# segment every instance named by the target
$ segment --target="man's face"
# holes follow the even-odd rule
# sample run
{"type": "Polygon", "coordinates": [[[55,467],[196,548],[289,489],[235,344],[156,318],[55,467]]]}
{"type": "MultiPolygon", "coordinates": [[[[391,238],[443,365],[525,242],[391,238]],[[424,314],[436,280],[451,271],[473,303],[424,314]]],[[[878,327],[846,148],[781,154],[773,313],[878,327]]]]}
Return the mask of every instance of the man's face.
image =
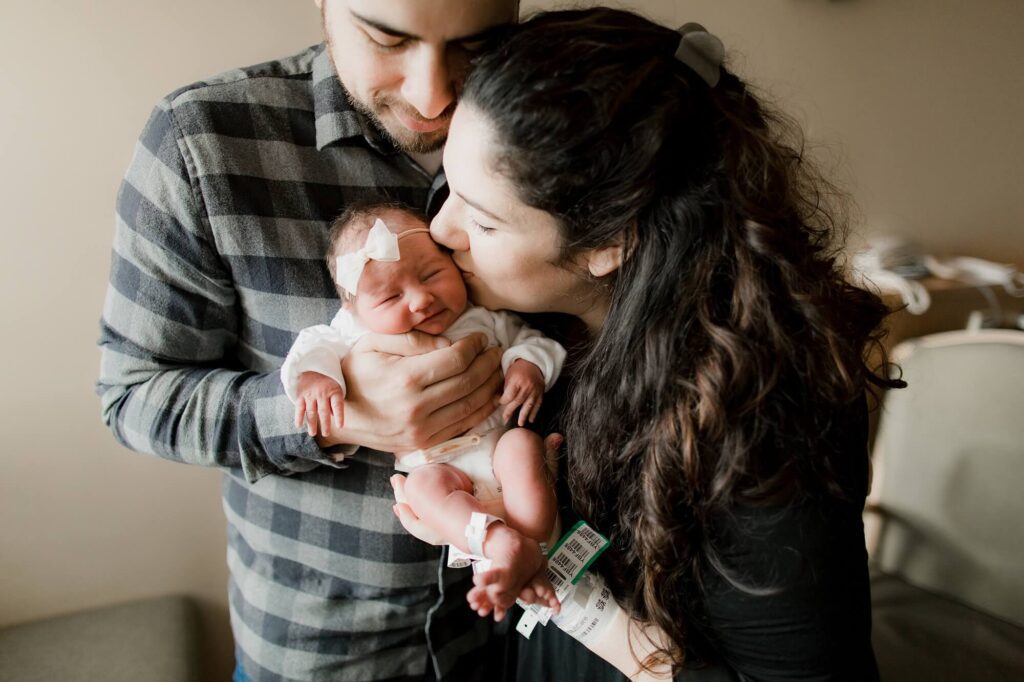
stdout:
{"type": "Polygon", "coordinates": [[[495,28],[516,21],[519,0],[315,0],[322,12],[326,39],[338,75],[354,106],[363,113],[403,151],[425,153],[439,149],[446,139],[449,124],[470,60],[495,28]]]}

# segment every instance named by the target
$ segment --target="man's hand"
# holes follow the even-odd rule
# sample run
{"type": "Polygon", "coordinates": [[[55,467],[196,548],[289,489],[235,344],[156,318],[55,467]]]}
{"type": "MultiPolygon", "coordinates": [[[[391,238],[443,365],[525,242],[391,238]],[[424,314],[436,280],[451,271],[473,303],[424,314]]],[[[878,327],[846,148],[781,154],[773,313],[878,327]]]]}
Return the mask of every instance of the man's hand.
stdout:
{"type": "Polygon", "coordinates": [[[496,407],[496,394],[501,384],[500,348],[486,349],[486,337],[482,334],[474,334],[452,344],[446,338],[417,332],[399,335],[368,334],[360,340],[341,363],[347,386],[344,428],[330,437],[318,439],[321,445],[356,444],[387,452],[406,451],[432,446],[463,433],[484,420],[496,407]]]}
{"type": "Polygon", "coordinates": [[[339,432],[342,428],[344,421],[344,394],[340,385],[333,379],[317,372],[304,372],[299,375],[296,389],[297,399],[295,406],[295,426],[301,428],[305,422],[309,435],[329,437],[332,431],[339,432]]]}
{"type": "Polygon", "coordinates": [[[541,405],[545,384],[543,376],[539,368],[535,365],[523,359],[517,359],[510,366],[505,376],[504,383],[504,391],[499,403],[504,406],[502,417],[505,422],[520,408],[518,426],[522,427],[527,423],[535,420],[541,405]]]}

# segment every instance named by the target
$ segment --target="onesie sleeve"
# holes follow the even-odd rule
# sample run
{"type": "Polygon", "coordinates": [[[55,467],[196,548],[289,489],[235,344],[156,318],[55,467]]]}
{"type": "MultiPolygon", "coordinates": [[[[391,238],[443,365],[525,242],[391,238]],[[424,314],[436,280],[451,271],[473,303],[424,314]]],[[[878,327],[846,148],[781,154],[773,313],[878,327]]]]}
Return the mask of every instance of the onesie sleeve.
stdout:
{"type": "Polygon", "coordinates": [[[289,351],[280,371],[281,380],[288,397],[294,404],[297,400],[297,384],[300,375],[305,372],[316,372],[329,377],[339,383],[344,394],[346,386],[340,363],[351,349],[351,342],[342,331],[333,326],[317,325],[302,330],[289,351]]]}
{"type": "Polygon", "coordinates": [[[540,368],[545,380],[545,391],[550,390],[554,385],[561,371],[566,355],[565,349],[557,342],[545,336],[539,331],[529,326],[519,317],[507,312],[494,311],[495,335],[499,343],[505,350],[502,357],[502,369],[505,373],[516,359],[521,359],[529,362],[540,368]]]}

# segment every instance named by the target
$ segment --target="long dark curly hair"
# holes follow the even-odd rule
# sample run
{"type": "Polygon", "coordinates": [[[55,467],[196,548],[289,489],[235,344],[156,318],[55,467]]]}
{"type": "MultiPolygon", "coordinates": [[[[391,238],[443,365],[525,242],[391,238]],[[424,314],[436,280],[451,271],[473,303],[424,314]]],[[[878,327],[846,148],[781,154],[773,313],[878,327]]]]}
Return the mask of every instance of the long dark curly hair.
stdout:
{"type": "Polygon", "coordinates": [[[898,385],[866,366],[867,348],[877,345],[886,308],[876,296],[847,284],[839,256],[845,232],[841,194],[811,167],[797,126],[761,103],[744,82],[724,68],[715,88],[674,57],[680,34],[628,12],[602,8],[541,14],[512,29],[497,48],[477,60],[461,99],[491,122],[498,144],[491,162],[516,188],[523,202],[553,214],[561,223],[566,264],[582,251],[623,241],[625,257],[619,272],[594,284],[610,288],[608,318],[577,365],[565,422],[568,475],[574,508],[614,541],[603,569],[616,597],[636,618],[659,625],[672,639],[663,656],[681,666],[688,630],[699,615],[701,572],[720,565],[713,529],[715,521],[737,505],[786,503],[801,495],[845,495],[836,475],[838,451],[817,445],[837,414],[863,399],[866,388],[898,385]]]}

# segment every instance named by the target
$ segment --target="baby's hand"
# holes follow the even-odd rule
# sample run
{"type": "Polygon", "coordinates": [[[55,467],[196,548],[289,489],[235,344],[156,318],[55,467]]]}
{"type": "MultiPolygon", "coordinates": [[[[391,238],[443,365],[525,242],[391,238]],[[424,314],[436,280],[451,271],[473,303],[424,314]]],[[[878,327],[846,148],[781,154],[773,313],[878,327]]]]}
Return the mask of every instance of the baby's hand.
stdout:
{"type": "Polygon", "coordinates": [[[502,417],[505,422],[512,416],[516,409],[520,409],[519,414],[518,425],[523,426],[528,422],[534,422],[541,405],[545,383],[542,373],[536,365],[521,359],[516,359],[505,374],[504,391],[500,400],[500,404],[505,406],[502,417]]]}
{"type": "Polygon", "coordinates": [[[299,375],[297,386],[297,400],[295,406],[295,426],[301,428],[305,422],[309,436],[316,436],[319,428],[319,435],[329,436],[332,427],[340,431],[344,422],[344,394],[339,384],[333,379],[317,372],[304,372],[299,375]]]}

